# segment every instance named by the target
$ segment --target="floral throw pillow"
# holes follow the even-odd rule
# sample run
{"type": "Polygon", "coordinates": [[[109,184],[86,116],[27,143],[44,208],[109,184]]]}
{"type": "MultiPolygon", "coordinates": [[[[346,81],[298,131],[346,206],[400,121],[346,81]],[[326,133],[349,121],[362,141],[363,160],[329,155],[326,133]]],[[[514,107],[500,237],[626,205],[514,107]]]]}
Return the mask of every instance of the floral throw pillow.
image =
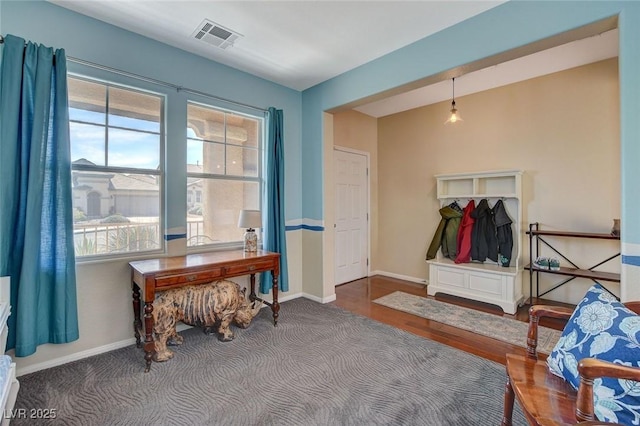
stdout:
{"type": "MultiPolygon", "coordinates": [[[[596,358],[628,366],[640,367],[640,317],[619,302],[599,284],[595,284],[589,290],[582,301],[577,305],[560,338],[547,360],[550,371],[566,380],[577,390],[580,381],[577,367],[580,360],[589,357],[596,358]]],[[[596,417],[602,421],[639,425],[640,421],[640,382],[607,378],[594,379],[594,404],[596,417]]]]}

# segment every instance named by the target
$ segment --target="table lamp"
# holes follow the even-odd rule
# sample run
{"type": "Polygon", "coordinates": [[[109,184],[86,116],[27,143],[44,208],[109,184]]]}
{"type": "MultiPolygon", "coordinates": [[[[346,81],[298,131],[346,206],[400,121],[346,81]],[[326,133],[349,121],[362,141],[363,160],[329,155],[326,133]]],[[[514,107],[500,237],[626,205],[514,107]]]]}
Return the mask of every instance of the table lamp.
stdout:
{"type": "Polygon", "coordinates": [[[247,229],[244,235],[244,252],[257,252],[257,235],[255,232],[254,228],[258,228],[262,227],[261,211],[257,210],[241,210],[239,216],[238,227],[247,229]]]}

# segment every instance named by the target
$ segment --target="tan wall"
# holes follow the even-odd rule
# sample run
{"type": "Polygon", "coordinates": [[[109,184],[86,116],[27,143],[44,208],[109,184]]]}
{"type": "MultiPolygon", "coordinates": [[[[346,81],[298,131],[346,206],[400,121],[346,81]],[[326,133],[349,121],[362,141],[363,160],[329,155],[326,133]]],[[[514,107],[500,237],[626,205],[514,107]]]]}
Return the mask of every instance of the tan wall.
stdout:
{"type": "MultiPolygon", "coordinates": [[[[377,269],[419,278],[428,278],[425,254],[439,220],[434,174],[507,169],[525,170],[523,223],[538,221],[543,228],[590,232],[610,232],[613,218],[620,218],[620,165],[619,98],[617,58],[455,99],[464,122],[459,125],[444,125],[450,102],[439,103],[378,119],[379,215],[377,269]]],[[[620,244],[606,241],[558,240],[557,246],[568,251],[568,257],[585,269],[618,250],[620,244]]],[[[550,294],[547,298],[575,303],[592,282],[574,282],[550,294]]],[[[523,254],[528,257],[528,240],[523,235],[523,254]]],[[[605,270],[619,271],[619,259],[605,270]]],[[[522,280],[528,293],[528,275],[522,280]]],[[[615,284],[610,288],[618,295],[619,287],[615,284]]],[[[543,286],[550,284],[547,274],[543,286]]]]}
{"type": "Polygon", "coordinates": [[[369,153],[369,170],[370,198],[369,202],[370,206],[370,248],[371,256],[369,266],[370,270],[376,270],[378,264],[376,255],[378,247],[378,138],[377,119],[355,111],[351,110],[337,113],[333,115],[334,137],[334,145],[340,147],[348,148],[364,152],[369,153]]]}

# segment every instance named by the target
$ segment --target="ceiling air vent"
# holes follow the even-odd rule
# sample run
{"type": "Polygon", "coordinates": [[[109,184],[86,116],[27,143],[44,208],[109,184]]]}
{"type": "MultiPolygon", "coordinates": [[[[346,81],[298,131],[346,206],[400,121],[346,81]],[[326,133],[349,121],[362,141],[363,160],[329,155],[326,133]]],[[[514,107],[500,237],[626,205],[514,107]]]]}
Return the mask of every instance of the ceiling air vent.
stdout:
{"type": "Polygon", "coordinates": [[[220,25],[212,21],[205,19],[196,29],[191,36],[198,40],[202,41],[222,49],[232,46],[237,39],[242,36],[242,35],[220,25]]]}

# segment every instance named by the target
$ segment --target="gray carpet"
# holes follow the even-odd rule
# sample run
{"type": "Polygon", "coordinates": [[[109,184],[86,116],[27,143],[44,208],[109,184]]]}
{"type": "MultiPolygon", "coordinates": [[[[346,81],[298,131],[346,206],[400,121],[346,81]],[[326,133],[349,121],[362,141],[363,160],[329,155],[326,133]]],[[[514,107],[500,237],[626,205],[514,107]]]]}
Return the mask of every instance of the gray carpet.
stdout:
{"type": "MultiPolygon", "coordinates": [[[[15,409],[56,408],[57,418],[42,424],[87,425],[464,425],[497,425],[501,421],[505,375],[503,366],[334,307],[303,299],[297,299],[283,303],[278,327],[272,326],[270,309],[263,309],[247,330],[234,329],[236,336],[233,342],[221,343],[212,335],[207,336],[196,328],[183,331],[184,345],[175,348],[175,357],[166,363],[154,363],[150,373],[144,374],[143,351],[132,346],[20,377],[21,385],[15,409]]],[[[527,424],[516,405],[514,425],[527,424]]],[[[31,420],[15,419],[12,425],[39,424],[31,420]]]]}
{"type": "MultiPolygon", "coordinates": [[[[374,300],[375,303],[459,328],[526,348],[526,343],[528,328],[528,323],[511,318],[483,312],[399,291],[390,294],[374,300]]],[[[549,354],[561,336],[561,332],[547,327],[538,326],[538,351],[549,354]]]]}

